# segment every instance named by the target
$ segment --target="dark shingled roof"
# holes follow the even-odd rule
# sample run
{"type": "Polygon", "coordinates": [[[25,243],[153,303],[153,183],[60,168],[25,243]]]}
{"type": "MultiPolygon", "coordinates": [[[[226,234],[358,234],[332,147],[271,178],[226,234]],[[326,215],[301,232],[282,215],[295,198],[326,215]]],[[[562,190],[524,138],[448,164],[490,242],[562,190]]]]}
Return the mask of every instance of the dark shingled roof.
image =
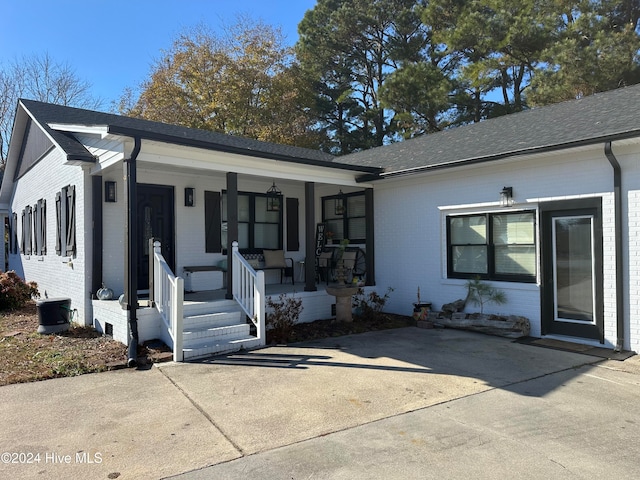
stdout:
{"type": "Polygon", "coordinates": [[[405,170],[419,171],[450,167],[461,164],[488,161],[515,155],[556,150],[577,146],[601,143],[606,141],[640,136],[640,84],[589,96],[584,98],[551,105],[422,136],[409,140],[340,157],[340,161],[357,165],[383,167],[386,174],[398,174],[405,170]]]}
{"type": "Polygon", "coordinates": [[[341,163],[329,154],[315,150],[260,141],[242,137],[172,125],[130,117],[22,99],[20,101],[33,116],[65,151],[69,160],[94,161],[94,157],[70,134],[50,129],[47,123],[92,126],[107,126],[110,133],[128,136],[138,136],[143,139],[154,140],[182,145],[285,161],[372,173],[380,169],[341,163]]]}

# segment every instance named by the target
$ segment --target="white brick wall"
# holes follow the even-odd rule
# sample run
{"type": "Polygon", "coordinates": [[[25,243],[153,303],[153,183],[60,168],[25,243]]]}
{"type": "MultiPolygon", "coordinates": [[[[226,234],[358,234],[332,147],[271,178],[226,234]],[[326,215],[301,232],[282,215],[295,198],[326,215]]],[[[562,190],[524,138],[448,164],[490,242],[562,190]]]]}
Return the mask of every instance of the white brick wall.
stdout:
{"type": "MultiPolygon", "coordinates": [[[[388,310],[409,315],[419,286],[423,301],[431,301],[436,309],[449,302],[465,297],[464,280],[446,279],[446,216],[451,213],[464,213],[499,210],[499,193],[503,186],[512,186],[515,204],[510,210],[521,208],[537,209],[538,202],[590,196],[600,196],[603,202],[604,296],[605,345],[612,348],[616,343],[615,242],[613,208],[613,171],[600,146],[595,149],[571,154],[551,155],[540,158],[522,158],[516,161],[505,161],[488,166],[477,166],[421,177],[389,179],[375,184],[376,278],[378,290],[393,287],[388,310]]],[[[532,335],[540,336],[540,284],[520,284],[508,282],[493,282],[505,292],[509,302],[502,306],[490,305],[484,309],[489,313],[507,313],[526,316],[531,320],[532,335]]],[[[636,265],[633,269],[631,290],[634,296],[632,302],[639,303],[640,266],[636,265]]],[[[626,347],[638,351],[638,337],[627,335],[626,347]]],[[[629,202],[635,206],[632,210],[637,216],[639,197],[629,195],[629,202]]],[[[640,234],[640,227],[636,226],[629,236],[634,243],[640,234]]],[[[635,317],[631,321],[632,329],[638,330],[638,321],[635,317]]],[[[636,317],[635,309],[631,307],[631,316],[636,317]]],[[[636,155],[634,168],[638,168],[636,155]]],[[[469,312],[476,308],[467,306],[469,312]]],[[[640,223],[636,216],[633,221],[640,223]]]]}
{"type": "Polygon", "coordinates": [[[85,173],[81,167],[64,165],[65,160],[57,150],[53,150],[22,177],[16,187],[10,203],[10,210],[18,215],[18,243],[21,241],[22,210],[28,205],[34,206],[39,199],[46,199],[46,236],[47,254],[42,256],[17,254],[9,256],[9,268],[14,270],[27,281],[37,281],[41,297],[71,297],[71,309],[75,310],[74,321],[83,324],[91,324],[90,305],[90,278],[85,269],[87,256],[85,241],[86,222],[85,211],[85,173]],[[55,195],[62,187],[73,184],[76,188],[76,234],[77,252],[74,257],[58,256],[55,251],[56,223],[55,195]]]}

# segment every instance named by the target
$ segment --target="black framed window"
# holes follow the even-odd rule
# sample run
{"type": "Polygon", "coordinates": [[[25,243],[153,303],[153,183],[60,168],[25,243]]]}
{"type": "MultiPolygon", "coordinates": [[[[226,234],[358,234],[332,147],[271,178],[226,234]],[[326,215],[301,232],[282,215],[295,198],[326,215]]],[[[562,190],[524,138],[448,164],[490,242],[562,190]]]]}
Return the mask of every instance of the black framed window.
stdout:
{"type": "Polygon", "coordinates": [[[535,282],[537,269],[536,264],[536,249],[535,236],[536,228],[534,211],[520,211],[454,216],[447,217],[447,262],[449,278],[472,278],[478,276],[484,279],[505,281],[528,282],[535,282]]]}
{"type": "MultiPolygon", "coordinates": [[[[283,249],[283,213],[281,208],[275,211],[267,211],[267,204],[269,194],[238,192],[238,244],[241,251],[248,253],[260,253],[265,249],[272,249],[276,250],[283,249]]],[[[223,191],[222,200],[222,219],[221,240],[222,246],[227,245],[227,194],[223,191]]]]}
{"type": "Polygon", "coordinates": [[[333,232],[333,239],[337,241],[345,239],[349,239],[350,243],[364,243],[366,239],[366,219],[365,196],[364,192],[355,192],[353,193],[322,197],[322,220],[326,227],[326,231],[333,232]]]}

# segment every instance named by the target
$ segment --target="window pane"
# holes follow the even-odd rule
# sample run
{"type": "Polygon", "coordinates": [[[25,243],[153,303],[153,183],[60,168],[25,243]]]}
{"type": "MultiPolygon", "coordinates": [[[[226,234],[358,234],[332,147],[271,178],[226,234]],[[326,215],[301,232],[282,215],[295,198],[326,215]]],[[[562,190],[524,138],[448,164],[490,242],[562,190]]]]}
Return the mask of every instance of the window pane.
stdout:
{"type": "MultiPolygon", "coordinates": [[[[255,222],[274,223],[278,223],[280,219],[280,211],[267,211],[267,197],[257,196],[255,199],[255,222]]],[[[282,196],[277,199],[282,203],[282,196]]]]}
{"type": "Polygon", "coordinates": [[[458,217],[451,217],[450,222],[451,239],[450,242],[455,245],[476,244],[486,244],[486,218],[483,214],[482,216],[458,217]]]}
{"type": "Polygon", "coordinates": [[[245,223],[240,223],[242,224],[238,224],[238,244],[239,248],[249,248],[249,224],[245,223]]]}
{"type": "Polygon", "coordinates": [[[358,196],[348,197],[347,200],[347,215],[350,217],[365,217],[365,199],[364,195],[356,195],[358,196]]]}
{"type": "Polygon", "coordinates": [[[365,239],[366,235],[366,222],[364,218],[357,218],[348,220],[349,239],[365,239]]]}
{"type": "Polygon", "coordinates": [[[249,197],[246,195],[238,195],[238,221],[243,222],[249,222],[250,218],[249,197]]]}
{"type": "Polygon", "coordinates": [[[336,198],[324,199],[324,216],[325,220],[332,219],[343,218],[343,214],[339,213],[336,213],[336,202],[340,202],[340,200],[336,198]]]}
{"type": "Polygon", "coordinates": [[[493,215],[493,241],[496,245],[519,244],[531,245],[535,243],[534,234],[534,214],[530,212],[518,214],[509,214],[493,215]]]}
{"type": "Polygon", "coordinates": [[[495,246],[495,270],[497,274],[526,275],[536,275],[536,264],[535,249],[533,246],[519,245],[513,245],[509,246],[495,246]]]}
{"type": "Polygon", "coordinates": [[[340,240],[344,238],[343,224],[342,220],[338,221],[333,221],[327,222],[326,226],[326,230],[334,233],[334,240],[340,240]]]}
{"type": "Polygon", "coordinates": [[[453,271],[457,273],[470,273],[485,274],[488,272],[487,263],[487,246],[457,246],[452,248],[452,263],[453,271]]]}
{"type": "Polygon", "coordinates": [[[255,248],[270,249],[279,249],[278,234],[279,229],[277,224],[255,224],[254,231],[255,239],[254,237],[255,248]]]}

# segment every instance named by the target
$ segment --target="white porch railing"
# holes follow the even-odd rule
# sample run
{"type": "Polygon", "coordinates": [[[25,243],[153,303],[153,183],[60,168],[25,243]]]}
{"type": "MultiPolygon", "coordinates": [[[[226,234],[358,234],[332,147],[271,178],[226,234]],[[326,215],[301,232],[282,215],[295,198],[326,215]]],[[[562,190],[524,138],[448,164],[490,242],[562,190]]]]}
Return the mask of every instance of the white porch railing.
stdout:
{"type": "Polygon", "coordinates": [[[261,346],[266,344],[265,318],[265,287],[264,272],[255,270],[239,252],[238,247],[238,243],[234,241],[232,245],[232,277],[233,279],[232,288],[234,300],[239,304],[246,314],[252,321],[256,328],[256,336],[260,341],[261,346]]]}
{"type": "Polygon", "coordinates": [[[173,350],[173,360],[177,362],[183,361],[183,318],[184,284],[183,278],[174,275],[161,253],[161,243],[157,241],[153,243],[153,260],[152,285],[150,285],[151,298],[157,311],[159,312],[173,343],[171,346],[173,350]]]}

